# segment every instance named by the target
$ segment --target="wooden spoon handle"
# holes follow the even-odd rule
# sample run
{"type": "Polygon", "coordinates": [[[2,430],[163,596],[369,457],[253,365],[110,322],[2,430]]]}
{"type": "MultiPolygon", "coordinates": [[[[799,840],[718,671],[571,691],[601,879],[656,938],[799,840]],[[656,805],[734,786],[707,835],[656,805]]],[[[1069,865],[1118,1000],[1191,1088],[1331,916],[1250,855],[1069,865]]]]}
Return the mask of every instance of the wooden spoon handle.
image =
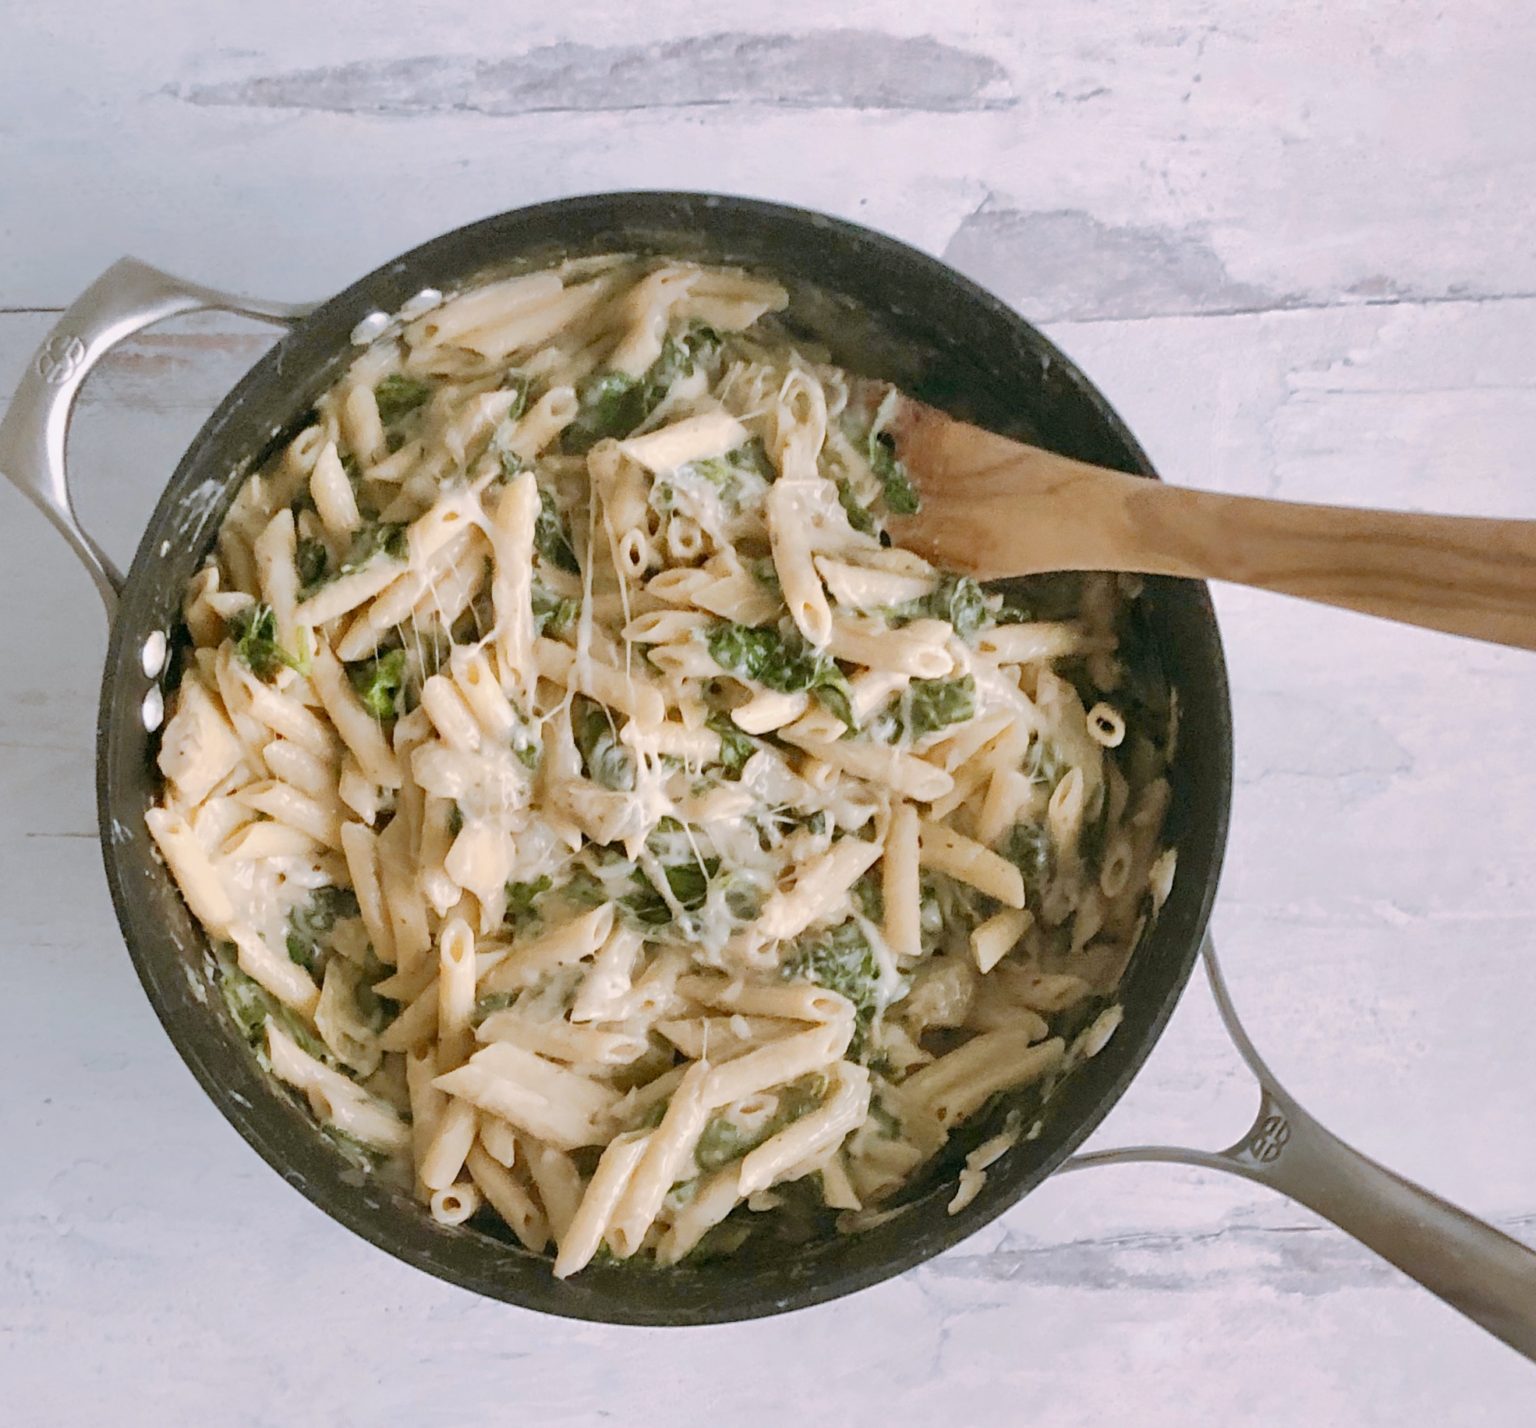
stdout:
{"type": "Polygon", "coordinates": [[[1305,598],[1411,624],[1526,649],[1536,649],[1536,521],[1437,516],[1298,504],[1193,491],[1073,461],[945,418],[913,423],[897,446],[919,483],[925,504],[917,516],[891,524],[896,541],[941,562],[987,578],[1069,569],[1126,571],[1226,581],[1305,598]]]}

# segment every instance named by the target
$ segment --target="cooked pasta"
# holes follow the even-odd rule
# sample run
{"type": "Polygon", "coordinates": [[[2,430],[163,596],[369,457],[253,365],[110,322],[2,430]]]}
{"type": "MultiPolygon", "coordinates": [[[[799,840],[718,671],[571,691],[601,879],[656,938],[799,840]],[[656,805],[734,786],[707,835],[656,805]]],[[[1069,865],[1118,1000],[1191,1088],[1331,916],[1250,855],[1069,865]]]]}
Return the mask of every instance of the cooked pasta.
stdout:
{"type": "MultiPolygon", "coordinates": [[[[1132,592],[1103,575],[1026,582],[1021,605],[889,545],[883,518],[914,509],[915,493],[883,432],[887,392],[795,347],[775,318],[787,296],[772,280],[732,270],[615,258],[522,275],[461,293],[375,339],[284,454],[249,479],[184,603],[190,647],[161,745],[162,790],[148,826],[214,948],[225,1003],[257,1052],[348,1152],[409,1185],[439,1223],[495,1220],[565,1277],[602,1255],[670,1261],[771,1225],[786,1206],[875,1217],[995,1095],[1035,1106],[1114,1030],[1116,982],[1173,881],[1172,852],[1161,845],[1171,713],[1121,650],[1132,592]]],[[[956,1210],[981,1188],[977,1161],[958,1185],[956,1210]]]]}

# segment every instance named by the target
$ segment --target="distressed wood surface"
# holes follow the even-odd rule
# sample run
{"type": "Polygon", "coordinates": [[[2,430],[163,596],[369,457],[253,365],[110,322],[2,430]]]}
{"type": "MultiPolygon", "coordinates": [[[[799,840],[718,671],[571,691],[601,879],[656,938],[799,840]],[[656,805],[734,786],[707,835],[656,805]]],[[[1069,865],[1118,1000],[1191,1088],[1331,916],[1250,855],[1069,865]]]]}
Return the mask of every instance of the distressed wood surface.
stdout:
{"type": "MultiPolygon", "coordinates": [[[[1043,3],[779,5],[771,18],[711,19],[682,4],[512,10],[434,0],[405,20],[396,8],[158,4],[151,19],[67,2],[13,7],[0,67],[0,393],[8,390],[57,309],[123,250],[208,281],[280,298],[319,294],[450,225],[539,197],[619,186],[709,187],[799,201],[875,224],[947,257],[1043,323],[1106,391],[1169,477],[1214,490],[1512,517],[1536,512],[1536,325],[1534,12],[1504,3],[1043,3]]],[[[480,1301],[399,1265],[338,1229],[262,1166],[206,1102],[164,1038],[132,974],[107,900],[94,833],[92,739],[103,632],[91,585],[31,507],[0,485],[0,886],[9,995],[0,1002],[0,1420],[18,1425],[145,1424],[628,1422],[854,1424],[1529,1424],[1536,1415],[1531,1369],[1315,1217],[1243,1182],[1172,1167],[1120,1168],[1058,1179],[950,1255],[854,1299],[761,1324],[676,1333],[570,1325],[480,1301]]],[[[1536,1241],[1536,1144],[1530,1136],[1536,776],[1522,737],[1536,694],[1536,659],[1255,593],[1220,590],[1238,732],[1237,805],[1216,928],[1238,1005],[1259,1047],[1301,1102],[1362,1149],[1524,1238],[1536,1241]]],[[[244,323],[197,318],[144,335],[112,356],[86,391],[72,448],[86,521],[122,559],[184,443],[269,338],[244,323]]],[[[1094,1142],[1226,1143],[1248,1126],[1253,1092],[1197,983],[1143,1073],[1094,1142]]]]}

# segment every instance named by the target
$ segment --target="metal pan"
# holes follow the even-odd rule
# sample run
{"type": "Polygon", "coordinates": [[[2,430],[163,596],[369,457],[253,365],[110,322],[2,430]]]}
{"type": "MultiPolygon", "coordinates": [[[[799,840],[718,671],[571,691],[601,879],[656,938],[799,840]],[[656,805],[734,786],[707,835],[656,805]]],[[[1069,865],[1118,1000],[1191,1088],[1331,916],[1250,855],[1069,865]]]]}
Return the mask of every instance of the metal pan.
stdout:
{"type": "MultiPolygon", "coordinates": [[[[645,1325],[703,1324],[755,1318],[831,1299],[886,1279],[952,1246],[1007,1209],[1057,1169],[1136,1160],[1173,1160],[1231,1171],[1281,1190],[1332,1220],[1529,1357],[1536,1358],[1536,1253],[1353,1152],[1306,1115],[1273,1080],[1237,1024],[1207,942],[1207,967],[1230,1033],[1261,1084],[1261,1109],[1250,1133],[1222,1153],[1149,1147],[1068,1158],[1123,1093],[1163,1028],[1201,950],[1227,831],[1233,739],[1222,649],[1208,593],[1202,585],[1152,579],[1142,606],[1143,633],[1182,714],[1168,835],[1179,849],[1178,876],[1163,913],[1137,951],[1121,991],[1126,1017],[1115,1037],[1048,1102],[1040,1135],[1018,1145],[990,1170],[983,1192],[958,1215],[948,1215],[954,1158],[895,1219],[862,1233],[659,1271],[635,1265],[595,1265],[567,1284],[551,1280],[547,1262],[481,1229],[437,1227],[413,1201],[356,1172],[317,1131],[305,1109],[262,1073],[211,993],[209,949],[148,840],[142,816],[156,794],[154,760],[166,682],[174,673],[181,592],[211,546],[222,516],[244,476],[298,430],[308,409],[354,356],[353,330],[373,312],[393,312],[424,288],[451,289],[480,276],[603,251],[663,253],[769,270],[791,290],[790,322],[852,369],[887,378],[960,415],[1081,459],[1152,477],[1147,459],[1100,394],[1042,335],[991,296],[934,260],[892,240],[818,214],[759,202],[693,194],[627,193],[579,198],[511,212],[452,232],[386,264],[318,308],[255,302],[177,280],[130,259],[113,266],[65,313],[27,371],[0,430],[0,467],[60,529],[92,573],[112,621],[98,725],[98,808],[106,874],[128,949],[163,1027],[216,1106],[263,1158],[321,1209],[379,1247],[449,1282],[526,1307],[581,1319],[645,1325]],[[283,324],[289,330],[224,400],[188,449],[151,518],[127,576],[122,578],[72,515],[64,446],[73,398],[92,365],[130,333],[173,315],[213,307],[283,324]]],[[[976,1126],[955,1153],[997,1128],[976,1126]]]]}

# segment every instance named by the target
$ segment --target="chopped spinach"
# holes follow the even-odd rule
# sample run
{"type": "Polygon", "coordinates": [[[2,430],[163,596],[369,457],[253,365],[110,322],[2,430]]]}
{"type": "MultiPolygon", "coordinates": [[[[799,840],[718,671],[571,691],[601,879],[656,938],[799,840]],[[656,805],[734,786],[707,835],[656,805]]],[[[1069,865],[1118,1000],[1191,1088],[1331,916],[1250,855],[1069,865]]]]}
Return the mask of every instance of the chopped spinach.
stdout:
{"type": "Polygon", "coordinates": [[[301,586],[306,587],[313,586],[321,582],[326,574],[331,555],[325,545],[317,541],[305,539],[298,542],[296,552],[296,566],[301,586]]]}
{"type": "Polygon", "coordinates": [[[338,571],[342,575],[354,573],[364,568],[380,555],[395,561],[406,561],[409,556],[407,527],[401,523],[376,521],[362,528],[354,535],[351,546],[338,571]]]}
{"type": "Polygon", "coordinates": [[[970,577],[945,574],[932,592],[922,598],[889,608],[889,616],[893,624],[902,625],[921,618],[936,618],[950,623],[960,638],[970,641],[976,633],[993,622],[993,615],[986,596],[979,585],[970,577]]]}
{"type": "Polygon", "coordinates": [[[839,502],[847,517],[850,525],[854,530],[872,536],[876,531],[876,524],[870,511],[860,502],[847,478],[839,478],[836,483],[839,502]]]}
{"type": "Polygon", "coordinates": [[[1054,846],[1048,830],[1043,824],[1032,822],[1020,822],[1013,826],[1003,850],[1004,856],[1020,870],[1026,888],[1026,901],[1032,903],[1037,901],[1052,873],[1055,860],[1054,846]]]}
{"type": "Polygon", "coordinates": [[[695,1163],[701,1172],[713,1171],[747,1154],[822,1104],[826,1094],[826,1081],[819,1075],[813,1075],[784,1086],[779,1092],[774,1113],[758,1125],[749,1129],[740,1126],[724,1115],[717,1115],[707,1122],[695,1145],[695,1163]]]}
{"type": "Polygon", "coordinates": [[[887,508],[894,514],[911,515],[918,511],[920,503],[918,494],[903,463],[896,456],[894,439],[885,428],[894,412],[898,397],[893,389],[882,402],[868,433],[866,452],[871,468],[882,483],[887,508]]]}
{"type": "Polygon", "coordinates": [[[552,887],[552,879],[546,874],[534,880],[507,883],[506,893],[507,899],[506,915],[507,921],[516,927],[536,917],[538,900],[552,887]]]}
{"type": "Polygon", "coordinates": [[[880,970],[873,950],[858,920],[851,918],[834,927],[805,934],[794,943],[782,963],[782,975],[785,980],[808,981],[843,995],[854,1005],[856,1015],[855,1048],[861,1047],[870,1021],[879,1005],[880,970]]]}
{"type": "Polygon", "coordinates": [[[583,698],[577,698],[572,707],[572,725],[575,742],[582,757],[586,776],[601,787],[614,791],[632,791],[635,786],[635,764],[632,752],[619,741],[613,717],[604,706],[583,698]]]}
{"type": "Polygon", "coordinates": [[[233,1020],[244,1038],[258,1048],[263,1045],[266,1021],[270,1016],[308,1054],[326,1063],[332,1059],[327,1048],[305,1021],[239,968],[233,944],[219,943],[215,947],[220,992],[233,1020]]]}
{"type": "Polygon", "coordinates": [[[716,625],[708,635],[708,646],[713,660],[723,669],[743,679],[749,679],[782,693],[810,691],[851,730],[857,726],[851,710],[851,691],[846,675],[831,657],[812,650],[796,630],[786,635],[770,627],[750,627],[726,622],[716,625]]]}
{"type": "Polygon", "coordinates": [[[914,742],[949,725],[972,718],[976,710],[974,678],[969,674],[954,680],[913,680],[904,691],[892,697],[880,721],[880,727],[894,743],[904,738],[914,742]]]}
{"type": "Polygon", "coordinates": [[[580,615],[580,603],[577,599],[557,597],[536,581],[531,590],[531,600],[534,623],[538,633],[558,637],[569,632],[580,615]]]}
{"type": "Polygon", "coordinates": [[[738,775],[759,746],[756,740],[739,729],[727,714],[717,712],[708,717],[707,726],[719,734],[721,739],[721,751],[719,761],[729,774],[738,775]]]}
{"type": "Polygon", "coordinates": [[[503,419],[507,421],[514,421],[526,411],[533,383],[533,379],[526,373],[514,370],[508,372],[501,383],[502,390],[511,390],[514,394],[513,401],[503,419]]]}
{"type": "Polygon", "coordinates": [[[285,651],[278,644],[275,613],[268,605],[258,603],[245,608],[228,619],[228,632],[234,642],[236,655],[259,680],[270,683],[282,667],[287,666],[301,671],[307,668],[307,661],[285,651]]]}
{"type": "Polygon", "coordinates": [[[567,453],[582,454],[603,438],[625,436],[635,430],[662,402],[676,380],[691,374],[696,361],[708,361],[718,347],[719,338],[708,328],[696,326],[681,335],[667,337],[657,359],[643,376],[637,379],[618,372],[597,373],[584,380],[578,388],[578,414],[562,435],[562,447],[567,453]]]}
{"type": "Polygon", "coordinates": [[[355,896],[349,889],[327,886],[315,890],[308,903],[294,908],[289,913],[286,949],[292,961],[312,972],[316,971],[321,958],[321,943],[325,935],[331,931],[338,919],[358,916],[359,907],[355,896]]]}
{"type": "MultiPolygon", "coordinates": [[[[707,858],[702,865],[697,861],[672,864],[662,868],[671,896],[685,912],[697,911],[707,900],[711,879],[719,871],[719,858],[707,858]]],[[[619,899],[620,904],[641,924],[649,926],[663,926],[672,921],[673,913],[665,897],[637,866],[630,878],[635,890],[619,899]]]]}
{"type": "Polygon", "coordinates": [[[572,545],[566,523],[551,493],[540,488],[540,508],[536,518],[534,540],[535,548],[542,559],[559,569],[574,574],[580,573],[580,567],[572,545]]]}
{"type": "Polygon", "coordinates": [[[375,719],[381,722],[392,720],[403,712],[406,672],[406,652],[401,647],[384,654],[346,666],[351,684],[364,706],[375,719]]]}
{"type": "Polygon", "coordinates": [[[398,374],[392,374],[379,382],[374,389],[380,420],[387,429],[423,405],[432,396],[432,387],[426,383],[398,374]]]}

